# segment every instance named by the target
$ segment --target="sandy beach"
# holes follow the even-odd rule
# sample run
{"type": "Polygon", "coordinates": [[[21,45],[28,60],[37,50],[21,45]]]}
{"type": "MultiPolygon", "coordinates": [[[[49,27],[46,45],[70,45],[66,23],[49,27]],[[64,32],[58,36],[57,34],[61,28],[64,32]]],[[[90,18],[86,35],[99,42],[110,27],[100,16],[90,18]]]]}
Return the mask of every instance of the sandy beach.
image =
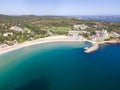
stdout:
{"type": "Polygon", "coordinates": [[[120,43],[120,41],[114,40],[107,41],[95,42],[90,40],[84,39],[75,39],[69,36],[63,36],[65,35],[61,36],[53,36],[42,38],[36,40],[24,42],[25,43],[17,44],[12,46],[8,46],[4,48],[0,48],[0,55],[1,55],[8,52],[18,49],[32,45],[44,43],[55,42],[62,42],[63,41],[68,42],[77,41],[78,42],[87,41],[93,44],[92,45],[90,48],[88,48],[86,47],[84,52],[86,53],[90,53],[96,51],[99,47],[99,45],[109,43],[109,44],[114,43],[120,43]]]}
{"type": "Polygon", "coordinates": [[[8,46],[4,48],[0,48],[0,55],[14,50],[25,47],[32,45],[44,43],[55,42],[59,42],[63,41],[68,42],[75,41],[79,42],[77,41],[88,41],[85,39],[75,39],[71,37],[67,36],[50,36],[52,37],[41,38],[36,40],[24,42],[25,43],[17,44],[12,46],[8,46]]]}

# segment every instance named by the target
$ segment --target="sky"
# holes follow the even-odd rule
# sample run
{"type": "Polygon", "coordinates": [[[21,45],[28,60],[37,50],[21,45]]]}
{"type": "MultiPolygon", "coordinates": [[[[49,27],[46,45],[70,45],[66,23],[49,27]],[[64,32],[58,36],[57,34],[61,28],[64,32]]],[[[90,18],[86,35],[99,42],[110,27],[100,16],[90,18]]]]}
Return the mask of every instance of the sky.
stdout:
{"type": "Polygon", "coordinates": [[[0,0],[0,14],[13,15],[120,15],[120,0],[0,0]]]}

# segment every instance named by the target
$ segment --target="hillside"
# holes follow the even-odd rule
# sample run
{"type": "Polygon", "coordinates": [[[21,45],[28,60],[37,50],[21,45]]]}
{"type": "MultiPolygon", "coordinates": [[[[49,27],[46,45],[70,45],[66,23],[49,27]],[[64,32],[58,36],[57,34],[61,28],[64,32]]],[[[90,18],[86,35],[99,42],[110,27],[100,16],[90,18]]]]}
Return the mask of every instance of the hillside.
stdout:
{"type": "Polygon", "coordinates": [[[69,30],[74,30],[73,26],[79,24],[84,24],[91,28],[87,29],[87,31],[91,32],[91,34],[95,32],[94,31],[98,30],[107,29],[110,33],[110,31],[114,31],[118,33],[120,33],[120,23],[110,22],[93,21],[91,20],[80,20],[72,17],[60,16],[42,16],[28,15],[16,16],[0,15],[0,44],[5,43],[9,45],[13,45],[15,43],[21,43],[25,41],[33,40],[34,39],[41,38],[53,35],[62,35],[67,34],[69,30]]]}

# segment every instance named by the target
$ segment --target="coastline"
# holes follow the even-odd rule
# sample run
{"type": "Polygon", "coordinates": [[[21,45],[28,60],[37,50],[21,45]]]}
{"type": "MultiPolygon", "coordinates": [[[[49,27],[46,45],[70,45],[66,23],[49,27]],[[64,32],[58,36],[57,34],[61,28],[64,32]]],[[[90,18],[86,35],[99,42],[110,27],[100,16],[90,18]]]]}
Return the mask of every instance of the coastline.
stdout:
{"type": "Polygon", "coordinates": [[[90,53],[95,51],[99,48],[99,44],[96,42],[92,42],[91,40],[92,46],[89,48],[85,48],[85,52],[84,50],[85,53],[90,53]]]}
{"type": "Polygon", "coordinates": [[[91,41],[92,45],[90,48],[85,48],[85,53],[90,53],[95,51],[99,49],[99,45],[106,44],[118,44],[116,43],[120,44],[120,41],[118,40],[108,40],[110,41],[106,41],[94,42],[91,41]]]}
{"type": "Polygon", "coordinates": [[[33,45],[45,43],[54,42],[63,42],[61,41],[66,42],[75,42],[73,41],[79,42],[86,41],[92,43],[92,46],[88,48],[88,47],[83,48],[85,49],[84,52],[86,53],[90,53],[96,51],[97,49],[98,51],[99,45],[104,44],[109,44],[120,43],[120,41],[118,40],[103,41],[97,42],[85,39],[86,38],[82,39],[75,39],[69,36],[61,35],[59,36],[53,36],[42,38],[35,40],[31,41],[27,41],[23,43],[14,45],[12,46],[8,46],[4,48],[0,48],[0,55],[13,51],[21,48],[27,47],[33,45]]]}
{"type": "Polygon", "coordinates": [[[3,48],[0,49],[0,55],[10,52],[15,50],[29,46],[39,44],[53,42],[61,42],[62,41],[69,42],[78,41],[76,42],[89,41],[85,39],[80,40],[82,39],[74,39],[68,36],[60,35],[62,36],[53,36],[42,38],[36,40],[24,42],[25,43],[18,44],[11,46],[10,46],[3,48]]]}

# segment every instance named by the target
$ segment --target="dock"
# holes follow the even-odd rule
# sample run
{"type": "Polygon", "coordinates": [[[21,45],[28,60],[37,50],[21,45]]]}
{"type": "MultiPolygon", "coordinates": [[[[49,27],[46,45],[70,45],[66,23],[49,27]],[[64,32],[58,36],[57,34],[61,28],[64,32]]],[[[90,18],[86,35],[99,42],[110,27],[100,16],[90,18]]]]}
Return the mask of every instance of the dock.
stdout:
{"type": "Polygon", "coordinates": [[[96,51],[99,47],[100,46],[96,43],[92,43],[92,46],[90,48],[86,47],[84,49],[86,50],[83,52],[87,53],[90,53],[96,51]]]}

